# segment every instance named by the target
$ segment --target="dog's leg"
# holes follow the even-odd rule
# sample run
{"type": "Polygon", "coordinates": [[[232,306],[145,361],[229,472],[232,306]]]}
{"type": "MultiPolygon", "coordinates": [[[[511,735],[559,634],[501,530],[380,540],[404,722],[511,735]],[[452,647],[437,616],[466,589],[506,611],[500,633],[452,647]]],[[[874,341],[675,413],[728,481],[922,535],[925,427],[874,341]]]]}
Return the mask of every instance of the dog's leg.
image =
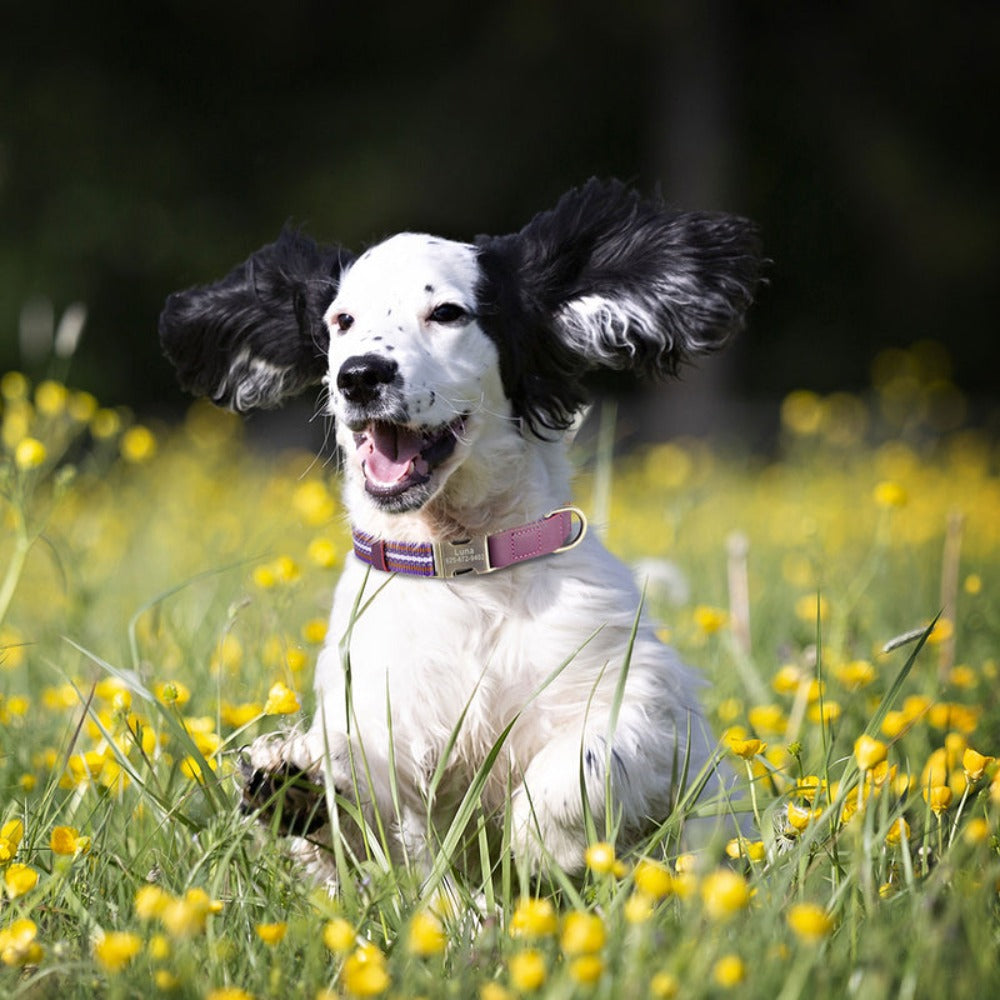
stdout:
{"type": "MultiPolygon", "coordinates": [[[[589,809],[598,829],[604,829],[607,746],[603,738],[591,736],[585,738],[582,748],[580,737],[563,739],[550,743],[535,756],[525,771],[522,783],[514,789],[511,800],[511,827],[514,855],[533,871],[541,871],[550,861],[571,875],[582,871],[587,843],[585,809],[589,809]],[[585,807],[582,788],[586,786],[587,802],[585,807]]],[[[621,784],[628,779],[622,768],[611,756],[612,785],[621,784]]]]}
{"type": "MultiPolygon", "coordinates": [[[[356,784],[351,778],[349,737],[342,733],[325,734],[318,728],[308,732],[274,733],[258,738],[244,750],[239,768],[242,785],[242,811],[256,815],[257,820],[280,835],[289,837],[289,854],[301,863],[316,881],[332,886],[336,884],[337,872],[332,849],[333,825],[329,814],[326,780],[327,767],[333,786],[333,793],[357,802],[360,814],[368,820],[371,810],[369,802],[353,792],[356,784]]],[[[350,853],[363,857],[363,838],[357,825],[341,812],[339,827],[350,853]]]]}
{"type": "Polygon", "coordinates": [[[259,738],[243,751],[239,765],[242,782],[242,811],[255,814],[264,825],[273,825],[280,835],[310,836],[329,823],[326,801],[323,768],[323,751],[301,731],[286,734],[274,733],[259,738]]]}
{"type": "Polygon", "coordinates": [[[713,756],[703,718],[692,713],[690,730],[668,723],[650,728],[649,720],[641,710],[625,708],[610,743],[604,729],[591,730],[583,736],[552,741],[533,757],[511,799],[513,850],[535,871],[551,860],[570,875],[582,871],[587,841],[586,809],[591,815],[598,837],[610,835],[605,822],[609,815],[619,846],[628,849],[668,818],[684,791],[678,785],[685,776],[689,786],[701,777],[706,780],[699,801],[720,814],[685,822],[683,842],[705,844],[730,822],[721,779],[714,768],[703,774],[713,756]]]}

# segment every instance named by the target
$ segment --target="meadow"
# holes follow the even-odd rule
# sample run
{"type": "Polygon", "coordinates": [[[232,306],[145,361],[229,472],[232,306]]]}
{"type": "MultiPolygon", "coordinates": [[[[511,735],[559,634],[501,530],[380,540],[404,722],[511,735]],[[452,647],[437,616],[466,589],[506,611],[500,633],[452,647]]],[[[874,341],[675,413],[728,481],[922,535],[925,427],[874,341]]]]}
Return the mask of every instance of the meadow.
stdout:
{"type": "Polygon", "coordinates": [[[369,830],[364,857],[336,856],[343,876],[337,895],[312,885],[283,857],[275,835],[238,811],[238,749],[260,733],[296,723],[311,707],[311,675],[348,537],[332,468],[304,450],[264,456],[246,445],[240,420],[198,402],[177,426],[148,425],[52,378],[33,383],[16,371],[0,376],[0,991],[3,997],[350,998],[482,998],[921,997],[980,998],[1000,991],[1000,698],[1000,604],[1000,452],[991,436],[966,424],[964,399],[947,380],[947,356],[934,344],[879,355],[867,395],[790,393],[780,405],[780,439],[767,457],[693,440],[671,441],[613,459],[606,443],[579,457],[578,499],[616,553],[637,563],[663,636],[709,678],[704,701],[757,829],[753,836],[683,853],[676,838],[689,801],[637,853],[618,855],[602,818],[596,819],[583,880],[554,874],[543,889],[486,837],[473,788],[430,873],[386,861],[380,830],[369,830]],[[488,875],[469,875],[462,860],[471,849],[488,875]]]}

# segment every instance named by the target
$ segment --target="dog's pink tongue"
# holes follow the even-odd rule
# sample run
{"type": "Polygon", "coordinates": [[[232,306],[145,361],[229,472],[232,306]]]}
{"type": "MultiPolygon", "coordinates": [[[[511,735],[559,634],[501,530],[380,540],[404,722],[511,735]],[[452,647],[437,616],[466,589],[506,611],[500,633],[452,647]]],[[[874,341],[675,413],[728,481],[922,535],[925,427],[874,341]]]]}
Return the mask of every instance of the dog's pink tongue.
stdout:
{"type": "Polygon", "coordinates": [[[367,478],[382,485],[392,485],[406,478],[412,465],[419,456],[424,441],[423,436],[405,427],[388,424],[373,424],[360,446],[367,478]]]}

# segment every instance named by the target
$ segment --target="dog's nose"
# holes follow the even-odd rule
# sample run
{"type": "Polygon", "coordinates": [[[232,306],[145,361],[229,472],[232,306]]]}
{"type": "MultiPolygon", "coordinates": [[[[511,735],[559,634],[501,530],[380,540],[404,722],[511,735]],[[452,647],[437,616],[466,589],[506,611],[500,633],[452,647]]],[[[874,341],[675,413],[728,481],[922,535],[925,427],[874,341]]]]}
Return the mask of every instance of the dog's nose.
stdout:
{"type": "Polygon", "coordinates": [[[395,361],[372,354],[349,357],[341,367],[337,376],[337,388],[349,402],[362,406],[372,402],[378,395],[382,386],[389,384],[394,380],[398,371],[398,366],[395,361]]]}

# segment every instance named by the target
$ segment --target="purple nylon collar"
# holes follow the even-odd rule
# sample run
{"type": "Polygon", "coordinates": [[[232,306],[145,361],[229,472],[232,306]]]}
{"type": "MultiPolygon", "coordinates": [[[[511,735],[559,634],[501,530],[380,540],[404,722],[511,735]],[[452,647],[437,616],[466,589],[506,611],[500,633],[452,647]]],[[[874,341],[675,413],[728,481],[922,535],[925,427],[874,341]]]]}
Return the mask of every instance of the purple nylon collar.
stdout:
{"type": "Polygon", "coordinates": [[[478,575],[492,572],[531,559],[568,550],[579,544],[587,531],[587,520],[577,507],[567,506],[558,509],[538,520],[489,535],[480,535],[457,541],[414,543],[384,540],[356,530],[352,532],[355,553],[360,560],[378,570],[416,576],[446,578],[472,573],[478,575]],[[574,533],[574,517],[580,523],[574,533]]]}

